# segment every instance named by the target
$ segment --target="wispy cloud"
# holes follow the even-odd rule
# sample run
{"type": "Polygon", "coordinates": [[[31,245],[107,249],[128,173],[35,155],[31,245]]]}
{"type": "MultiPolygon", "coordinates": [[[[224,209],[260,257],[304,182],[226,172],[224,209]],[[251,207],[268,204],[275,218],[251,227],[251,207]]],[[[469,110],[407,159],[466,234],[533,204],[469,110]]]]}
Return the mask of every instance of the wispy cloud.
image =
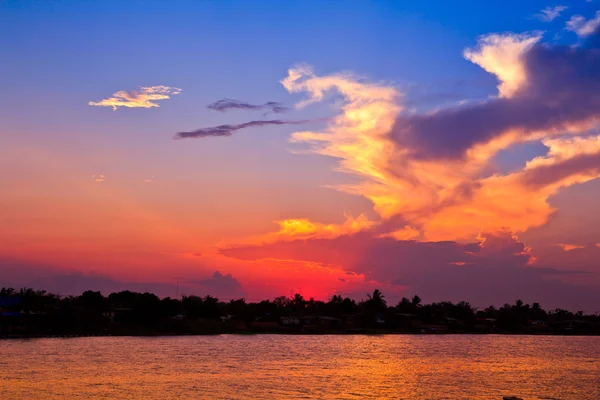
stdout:
{"type": "Polygon", "coordinates": [[[565,244],[561,243],[556,245],[560,247],[565,251],[569,251],[574,250],[581,249],[585,248],[585,246],[576,244],[565,244]]]}
{"type": "Polygon", "coordinates": [[[96,174],[98,175],[92,175],[92,178],[97,182],[104,182],[105,180],[105,176],[101,174],[96,174]]]}
{"type": "Polygon", "coordinates": [[[600,10],[596,12],[595,17],[588,20],[584,17],[580,15],[575,15],[567,22],[566,27],[567,30],[575,32],[578,36],[583,37],[589,36],[596,31],[599,26],[600,28],[600,10]]]}
{"type": "Polygon", "coordinates": [[[534,14],[533,17],[545,22],[550,22],[560,16],[560,14],[569,7],[561,5],[559,6],[555,6],[553,7],[549,6],[542,10],[538,14],[534,14]]]}
{"type": "Polygon", "coordinates": [[[254,104],[248,103],[233,99],[224,98],[213,103],[208,105],[207,108],[218,111],[223,112],[234,110],[245,110],[254,111],[265,110],[268,112],[279,113],[283,113],[289,111],[289,107],[285,106],[279,102],[275,102],[271,101],[263,104],[254,104]]]}
{"type": "Polygon", "coordinates": [[[182,89],[165,86],[150,86],[148,87],[140,87],[139,89],[131,91],[119,91],[115,93],[110,97],[97,102],[91,101],[87,104],[91,106],[110,107],[115,111],[120,107],[133,108],[146,108],[159,107],[158,101],[170,99],[170,96],[180,94],[182,89]]]}
{"type": "Polygon", "coordinates": [[[298,125],[313,122],[313,120],[301,120],[297,121],[277,120],[258,120],[254,121],[250,121],[245,123],[234,125],[226,124],[213,127],[203,128],[193,131],[175,133],[175,139],[192,138],[201,138],[214,136],[217,137],[223,137],[232,136],[236,131],[248,128],[275,125],[298,125]]]}
{"type": "Polygon", "coordinates": [[[233,244],[238,245],[242,243],[247,244],[259,244],[271,243],[279,241],[292,241],[301,239],[303,240],[313,238],[334,238],[345,235],[351,235],[363,231],[367,231],[375,226],[375,222],[369,220],[367,216],[362,214],[355,218],[350,215],[345,216],[345,221],[341,224],[327,224],[311,221],[304,218],[280,220],[274,222],[279,226],[279,230],[274,232],[248,237],[242,240],[237,238],[234,243],[220,242],[224,245],[233,244]]]}

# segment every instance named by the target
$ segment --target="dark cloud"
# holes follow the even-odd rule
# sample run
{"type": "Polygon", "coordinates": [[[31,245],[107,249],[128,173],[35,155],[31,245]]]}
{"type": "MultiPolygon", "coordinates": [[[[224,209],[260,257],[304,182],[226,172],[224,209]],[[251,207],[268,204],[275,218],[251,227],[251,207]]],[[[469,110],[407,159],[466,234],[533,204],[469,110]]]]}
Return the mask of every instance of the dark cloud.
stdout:
{"type": "Polygon", "coordinates": [[[193,138],[201,138],[214,136],[217,137],[223,137],[232,136],[234,132],[243,129],[255,127],[259,127],[273,125],[294,125],[305,124],[311,122],[310,120],[290,121],[282,120],[257,120],[235,125],[225,124],[227,125],[220,125],[215,127],[203,128],[194,131],[184,132],[179,132],[175,135],[174,139],[193,138]]]}
{"type": "Polygon", "coordinates": [[[546,275],[596,275],[596,273],[591,271],[581,270],[564,270],[545,267],[547,268],[535,268],[535,270],[546,275]]]}
{"type": "Polygon", "coordinates": [[[246,297],[246,293],[243,289],[242,285],[230,274],[223,275],[219,271],[215,271],[212,277],[201,280],[191,281],[191,283],[201,286],[209,293],[213,293],[218,294],[219,297],[229,299],[242,298],[246,297]]]}
{"type": "Polygon", "coordinates": [[[178,285],[173,278],[168,282],[142,282],[122,281],[94,272],[84,273],[80,271],[62,271],[56,266],[45,265],[9,259],[0,259],[0,287],[11,287],[15,288],[30,287],[36,289],[41,289],[64,296],[71,295],[78,295],[87,290],[99,291],[106,295],[115,292],[127,290],[139,292],[150,292],[162,297],[175,297],[177,293],[202,296],[209,295],[225,300],[245,297],[246,293],[239,281],[230,274],[224,275],[217,271],[211,277],[195,280],[180,280],[178,285]]]}
{"type": "Polygon", "coordinates": [[[514,254],[523,253],[525,245],[503,236],[493,236],[483,249],[478,243],[460,244],[452,241],[434,242],[401,241],[388,237],[379,237],[369,232],[363,232],[352,235],[346,235],[333,239],[309,239],[301,241],[282,241],[267,245],[251,246],[237,246],[219,250],[223,255],[245,260],[255,260],[263,258],[292,259],[342,266],[353,273],[365,274],[366,278],[381,281],[391,281],[409,273],[413,270],[433,265],[450,265],[454,263],[470,263],[481,262],[483,255],[492,255],[485,260],[487,264],[496,263],[501,264],[508,260],[514,265],[518,260],[521,266],[526,265],[530,257],[527,253],[515,257],[514,254]]]}
{"type": "Polygon", "coordinates": [[[538,263],[545,266],[549,269],[555,271],[560,271],[567,270],[572,273],[577,275],[578,281],[587,284],[596,284],[600,285],[600,275],[598,272],[598,260],[600,260],[600,248],[598,244],[594,243],[589,243],[567,251],[561,245],[550,245],[542,246],[536,247],[538,263]]]}
{"type": "Polygon", "coordinates": [[[314,239],[282,242],[253,246],[241,246],[222,249],[222,255],[245,260],[259,260],[263,258],[294,259],[338,265],[353,273],[364,274],[366,279],[406,288],[404,294],[418,294],[427,301],[454,301],[467,300],[477,306],[498,305],[520,298],[528,302],[538,301],[549,307],[559,307],[589,310],[600,301],[600,292],[597,286],[584,286],[568,283],[564,279],[584,272],[577,270],[570,271],[529,263],[534,259],[524,244],[508,233],[488,234],[482,245],[476,243],[397,241],[391,238],[384,238],[365,233],[330,239],[314,239]]]}
{"type": "Polygon", "coordinates": [[[416,158],[461,158],[466,150],[476,144],[482,144],[510,130],[518,132],[524,136],[540,130],[565,130],[569,124],[584,122],[600,116],[600,32],[597,31],[587,39],[582,47],[550,46],[536,43],[524,56],[524,62],[528,84],[510,98],[498,98],[482,103],[446,109],[430,114],[406,115],[399,117],[391,134],[392,138],[404,148],[411,149],[416,158]]]}
{"type": "Polygon", "coordinates": [[[573,158],[547,165],[544,165],[525,171],[522,177],[523,183],[536,187],[542,187],[562,180],[573,176],[577,174],[583,174],[596,175],[600,173],[600,154],[584,154],[573,158]]]}
{"type": "Polygon", "coordinates": [[[247,110],[254,111],[265,110],[268,112],[279,113],[283,113],[289,111],[289,107],[284,106],[279,102],[275,102],[271,101],[263,104],[252,104],[233,99],[224,98],[220,100],[208,105],[207,108],[218,111],[223,112],[231,110],[247,110]]]}

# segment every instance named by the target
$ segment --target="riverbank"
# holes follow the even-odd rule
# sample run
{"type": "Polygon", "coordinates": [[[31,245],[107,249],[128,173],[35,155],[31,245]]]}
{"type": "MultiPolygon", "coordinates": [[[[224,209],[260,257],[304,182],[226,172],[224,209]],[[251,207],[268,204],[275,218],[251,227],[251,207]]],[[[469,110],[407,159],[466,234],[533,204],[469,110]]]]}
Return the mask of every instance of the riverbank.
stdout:
{"type": "Polygon", "coordinates": [[[43,291],[0,289],[0,337],[11,338],[101,336],[153,336],[243,334],[345,335],[354,334],[481,334],[571,335],[600,335],[600,315],[572,312],[561,309],[545,310],[537,303],[526,304],[519,300],[501,307],[475,308],[466,302],[453,303],[447,302],[424,304],[418,296],[402,299],[396,306],[388,306],[382,293],[376,289],[366,300],[357,302],[352,299],[334,296],[327,302],[304,298],[299,294],[251,303],[241,299],[224,302],[213,297],[184,296],[180,299],[160,298],[152,293],[118,292],[106,297],[99,292],[86,291],[79,296],[61,297],[43,291]]]}
{"type": "Polygon", "coordinates": [[[183,337],[202,336],[220,336],[224,335],[247,336],[273,335],[302,336],[371,336],[394,335],[416,335],[421,336],[425,335],[446,336],[467,336],[471,335],[482,336],[492,336],[496,335],[509,336],[526,336],[577,337],[600,337],[600,334],[560,333],[521,333],[507,332],[485,333],[461,332],[429,333],[386,330],[370,330],[372,331],[352,332],[335,331],[327,332],[296,332],[290,331],[286,332],[276,331],[248,331],[236,332],[200,333],[162,332],[152,333],[110,334],[69,334],[59,335],[37,334],[22,334],[0,335],[0,340],[54,339],[90,338],[97,337],[172,337],[179,336],[183,337]]]}

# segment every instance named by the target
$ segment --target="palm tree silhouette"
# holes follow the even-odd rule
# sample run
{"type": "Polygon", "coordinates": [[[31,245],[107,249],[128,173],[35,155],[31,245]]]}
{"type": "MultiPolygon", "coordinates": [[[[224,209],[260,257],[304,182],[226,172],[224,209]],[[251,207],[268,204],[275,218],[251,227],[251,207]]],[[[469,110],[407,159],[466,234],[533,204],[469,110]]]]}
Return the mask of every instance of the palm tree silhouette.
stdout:
{"type": "Polygon", "coordinates": [[[387,306],[387,303],[384,297],[385,297],[379,289],[375,289],[372,295],[367,294],[369,300],[368,301],[374,305],[378,307],[383,307],[387,306]]]}
{"type": "Polygon", "coordinates": [[[330,303],[337,304],[344,302],[343,301],[343,299],[341,295],[333,295],[331,299],[330,298],[330,303]]]}
{"type": "Polygon", "coordinates": [[[295,311],[300,311],[306,307],[306,301],[302,295],[298,293],[296,293],[291,299],[290,304],[297,310],[295,311]]]}
{"type": "Polygon", "coordinates": [[[413,297],[411,302],[413,306],[418,307],[421,305],[421,298],[417,295],[413,296],[413,297]]]}
{"type": "Polygon", "coordinates": [[[523,301],[519,299],[517,301],[516,299],[515,305],[517,309],[520,309],[523,305],[523,301]]]}

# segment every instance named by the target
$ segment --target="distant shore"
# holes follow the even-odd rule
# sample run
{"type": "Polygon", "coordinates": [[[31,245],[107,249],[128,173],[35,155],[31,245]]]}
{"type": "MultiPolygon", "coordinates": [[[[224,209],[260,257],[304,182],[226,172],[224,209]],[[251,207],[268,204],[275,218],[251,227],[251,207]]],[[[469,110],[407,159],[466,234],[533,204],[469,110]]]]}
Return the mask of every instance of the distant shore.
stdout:
{"type": "Polygon", "coordinates": [[[576,334],[554,333],[515,333],[507,332],[485,333],[474,333],[470,332],[458,333],[454,332],[450,333],[431,333],[409,332],[387,331],[343,332],[281,332],[277,331],[251,332],[246,331],[242,332],[201,333],[173,333],[121,334],[85,334],[51,335],[36,334],[26,335],[0,335],[0,340],[16,340],[39,339],[63,339],[86,338],[100,337],[104,338],[113,337],[117,338],[122,337],[137,337],[141,338],[152,337],[168,337],[213,336],[222,336],[226,335],[239,336],[283,335],[294,336],[376,336],[385,335],[442,336],[503,336],[541,336],[584,337],[598,337],[600,334],[576,334]]]}
{"type": "Polygon", "coordinates": [[[389,306],[383,294],[377,289],[365,299],[360,301],[335,295],[327,302],[305,298],[300,294],[252,303],[239,299],[225,302],[210,296],[183,296],[179,299],[161,298],[151,293],[119,292],[105,296],[99,292],[87,291],[78,296],[61,297],[41,290],[2,288],[0,292],[0,339],[57,338],[107,336],[157,336],[243,334],[332,335],[429,334],[481,334],[591,336],[600,335],[600,315],[587,315],[582,312],[574,313],[563,309],[545,310],[537,303],[527,304],[520,300],[497,308],[491,306],[484,309],[473,308],[468,302],[444,302],[424,304],[418,296],[403,299],[394,306],[389,306]]]}

